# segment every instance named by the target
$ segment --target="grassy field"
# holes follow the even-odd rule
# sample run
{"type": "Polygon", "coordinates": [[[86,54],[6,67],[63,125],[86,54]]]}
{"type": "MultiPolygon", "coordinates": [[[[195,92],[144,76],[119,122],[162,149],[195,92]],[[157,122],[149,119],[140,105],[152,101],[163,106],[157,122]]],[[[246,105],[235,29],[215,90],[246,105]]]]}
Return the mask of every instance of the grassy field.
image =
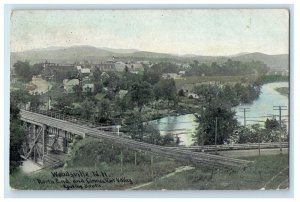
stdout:
{"type": "Polygon", "coordinates": [[[211,169],[202,166],[196,167],[193,170],[185,171],[171,177],[157,180],[148,186],[141,187],[144,190],[159,190],[163,189],[170,190],[252,190],[267,189],[265,190],[274,189],[286,189],[288,186],[288,155],[275,155],[271,156],[249,157],[244,159],[255,161],[249,167],[244,170],[240,170],[236,172],[232,172],[223,170],[215,170],[212,175],[211,169]]]}
{"type": "MultiPolygon", "coordinates": [[[[132,186],[151,181],[155,178],[169,173],[175,171],[175,168],[179,166],[179,164],[171,160],[166,161],[162,161],[157,158],[154,158],[154,164],[151,171],[150,156],[147,162],[142,163],[135,166],[133,163],[129,164],[128,163],[124,164],[121,171],[121,164],[109,164],[103,163],[99,165],[92,167],[74,167],[70,168],[48,169],[42,170],[34,173],[28,174],[20,171],[10,176],[10,186],[15,189],[24,190],[62,190],[66,189],[63,183],[56,183],[40,184],[38,180],[42,181],[46,181],[50,179],[57,180],[52,176],[51,172],[77,172],[80,170],[91,173],[92,172],[103,172],[107,173],[109,179],[114,179],[118,178],[122,179],[127,179],[131,180],[123,183],[117,183],[115,180],[115,183],[99,183],[102,187],[86,188],[87,189],[114,190],[122,190],[130,188],[132,186]]],[[[64,177],[62,178],[57,178],[59,180],[68,180],[72,183],[67,185],[78,184],[73,182],[74,177],[64,177]]],[[[83,187],[84,185],[88,183],[80,183],[83,187]]],[[[96,177],[90,177],[90,179],[94,179],[96,177]]],[[[79,180],[82,178],[77,178],[75,179],[79,180]]],[[[104,179],[102,178],[97,178],[96,179],[104,179]]],[[[75,188],[78,190],[79,188],[75,188]]]]}
{"type": "Polygon", "coordinates": [[[176,168],[181,166],[181,164],[173,160],[158,157],[154,157],[151,165],[151,156],[141,152],[136,152],[136,166],[135,163],[135,152],[127,148],[120,145],[113,145],[109,142],[95,141],[95,140],[86,138],[86,139],[76,142],[70,146],[71,151],[69,151],[66,163],[63,168],[53,169],[45,169],[29,174],[27,174],[20,170],[10,176],[10,186],[15,189],[26,190],[43,190],[47,189],[54,190],[68,189],[64,186],[77,186],[70,189],[81,189],[80,186],[84,189],[115,190],[124,190],[136,185],[148,182],[174,171],[176,168]],[[89,172],[89,177],[79,177],[75,178],[71,176],[59,177],[53,177],[52,173],[68,172],[73,173],[80,171],[89,172]],[[91,172],[105,172],[108,177],[102,177],[92,176],[91,172]],[[109,180],[114,182],[89,183],[91,180],[109,180]],[[118,182],[118,179],[124,179],[124,182],[118,182]],[[83,180],[80,183],[73,180],[83,180]],[[64,183],[68,181],[71,183],[64,183]],[[121,159],[121,154],[123,158],[121,159]]]}
{"type": "MultiPolygon", "coordinates": [[[[190,164],[188,170],[183,170],[180,172],[173,172],[179,168],[183,168],[184,165],[174,161],[160,158],[154,158],[152,169],[150,157],[145,156],[143,162],[139,162],[136,166],[132,163],[126,163],[121,167],[121,163],[107,163],[103,162],[94,166],[85,167],[81,166],[55,169],[47,169],[30,174],[26,174],[20,171],[10,176],[10,184],[12,188],[24,190],[41,190],[48,189],[53,190],[68,189],[62,185],[65,183],[42,184],[37,181],[57,180],[52,176],[51,172],[77,172],[80,170],[90,173],[94,171],[103,172],[107,173],[109,179],[130,179],[121,183],[114,181],[114,183],[97,183],[100,186],[84,188],[83,189],[116,190],[124,190],[128,189],[141,190],[228,190],[265,190],[284,189],[288,188],[288,181],[289,177],[288,168],[288,155],[275,155],[243,158],[254,162],[244,170],[234,171],[219,169],[212,169],[203,165],[201,166],[195,166],[191,169],[190,164]]],[[[58,178],[59,181],[66,180],[70,181],[69,187],[75,184],[78,188],[69,188],[72,189],[82,189],[78,187],[80,185],[84,186],[86,183],[73,182],[74,178],[70,177],[58,178]]]]}
{"type": "Polygon", "coordinates": [[[194,86],[195,85],[202,82],[218,82],[222,83],[229,82],[249,82],[249,83],[254,81],[259,77],[256,75],[246,75],[244,76],[194,76],[186,77],[182,79],[179,79],[175,80],[177,89],[186,88],[190,90],[192,90],[194,86]]]}

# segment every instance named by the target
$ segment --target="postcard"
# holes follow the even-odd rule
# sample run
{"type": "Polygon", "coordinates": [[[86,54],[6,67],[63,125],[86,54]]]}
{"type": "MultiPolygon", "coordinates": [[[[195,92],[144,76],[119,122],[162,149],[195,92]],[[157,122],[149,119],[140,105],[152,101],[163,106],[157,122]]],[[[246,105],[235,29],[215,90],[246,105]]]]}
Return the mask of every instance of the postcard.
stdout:
{"type": "Polygon", "coordinates": [[[191,9],[67,10],[11,10],[10,17],[10,115],[9,183],[12,190],[223,190],[286,190],[290,189],[289,158],[290,132],[289,128],[289,69],[289,9],[191,9]]]}

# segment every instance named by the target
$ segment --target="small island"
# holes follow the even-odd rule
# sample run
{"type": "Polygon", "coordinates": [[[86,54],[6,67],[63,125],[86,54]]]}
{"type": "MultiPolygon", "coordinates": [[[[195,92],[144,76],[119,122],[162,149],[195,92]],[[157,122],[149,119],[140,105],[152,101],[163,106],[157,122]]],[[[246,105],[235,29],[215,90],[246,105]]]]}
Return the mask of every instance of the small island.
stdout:
{"type": "Polygon", "coordinates": [[[280,94],[288,97],[289,95],[289,88],[287,87],[279,87],[275,89],[276,91],[280,93],[280,94]]]}

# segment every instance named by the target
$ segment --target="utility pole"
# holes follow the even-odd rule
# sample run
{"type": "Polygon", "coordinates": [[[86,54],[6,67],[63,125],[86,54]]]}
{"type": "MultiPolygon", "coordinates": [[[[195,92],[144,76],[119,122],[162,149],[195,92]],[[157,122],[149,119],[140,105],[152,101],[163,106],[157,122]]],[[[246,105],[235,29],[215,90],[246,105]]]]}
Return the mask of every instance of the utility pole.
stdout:
{"type": "Polygon", "coordinates": [[[246,112],[250,112],[249,111],[250,108],[240,108],[243,110],[240,112],[243,112],[244,120],[244,125],[246,128],[246,112]]]}
{"type": "Polygon", "coordinates": [[[218,123],[218,119],[216,116],[215,127],[215,154],[217,154],[217,127],[218,123]]]}
{"type": "Polygon", "coordinates": [[[279,130],[279,134],[280,150],[280,154],[282,154],[282,136],[281,138],[282,134],[282,126],[281,121],[282,123],[281,119],[282,115],[282,110],[287,110],[287,106],[283,106],[279,105],[281,106],[273,106],[273,110],[278,110],[279,112],[279,128],[280,126],[279,130]]]}
{"type": "Polygon", "coordinates": [[[117,130],[117,136],[120,136],[119,131],[121,127],[121,125],[118,125],[116,126],[117,130]]]}
{"type": "Polygon", "coordinates": [[[121,149],[121,156],[120,154],[121,160],[121,172],[123,172],[123,153],[121,149]]]}
{"type": "Polygon", "coordinates": [[[153,155],[151,155],[151,174],[152,180],[154,176],[153,171],[153,155]]]}

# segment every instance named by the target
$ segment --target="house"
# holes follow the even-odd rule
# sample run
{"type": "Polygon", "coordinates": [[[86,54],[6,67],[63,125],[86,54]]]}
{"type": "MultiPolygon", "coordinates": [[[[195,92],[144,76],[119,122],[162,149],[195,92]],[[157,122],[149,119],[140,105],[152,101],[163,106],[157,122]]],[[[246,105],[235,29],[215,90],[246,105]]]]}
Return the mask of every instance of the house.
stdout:
{"type": "Polygon", "coordinates": [[[187,96],[188,98],[199,99],[199,96],[197,94],[190,92],[192,93],[187,93],[187,96]]]}
{"type": "Polygon", "coordinates": [[[179,71],[178,75],[179,74],[181,76],[185,75],[186,71],[179,71]]]}
{"type": "Polygon", "coordinates": [[[77,85],[79,85],[79,80],[77,79],[64,79],[63,82],[64,89],[66,93],[74,93],[73,87],[77,85]]]}
{"type": "Polygon", "coordinates": [[[83,92],[94,92],[95,91],[95,87],[94,84],[88,83],[87,84],[83,84],[82,88],[83,90],[83,92]]]}
{"type": "Polygon", "coordinates": [[[90,74],[91,72],[89,68],[82,68],[81,70],[80,68],[80,73],[83,74],[90,74]]]}
{"type": "Polygon", "coordinates": [[[140,71],[144,70],[143,69],[143,65],[141,63],[127,62],[126,63],[122,62],[118,61],[120,62],[116,62],[115,65],[115,67],[116,71],[120,71],[120,72],[125,70],[125,67],[127,67],[129,72],[134,73],[140,71]]]}
{"type": "Polygon", "coordinates": [[[104,80],[108,79],[110,77],[109,74],[105,73],[107,72],[102,72],[101,75],[101,79],[104,80]]]}
{"type": "Polygon", "coordinates": [[[102,71],[111,71],[115,70],[115,62],[110,60],[109,61],[101,62],[100,64],[96,64],[95,67],[96,68],[97,68],[102,71]]]}
{"type": "Polygon", "coordinates": [[[179,79],[182,77],[176,73],[164,73],[162,76],[162,78],[167,79],[168,78],[179,79]]]}
{"type": "Polygon", "coordinates": [[[181,66],[185,69],[190,69],[192,67],[188,64],[184,64],[181,66]]]}
{"type": "Polygon", "coordinates": [[[80,65],[76,65],[78,66],[75,66],[78,71],[81,71],[82,67],[80,65]]]}
{"type": "Polygon", "coordinates": [[[122,98],[129,92],[126,90],[121,90],[118,92],[118,96],[121,98],[122,98]]]}

